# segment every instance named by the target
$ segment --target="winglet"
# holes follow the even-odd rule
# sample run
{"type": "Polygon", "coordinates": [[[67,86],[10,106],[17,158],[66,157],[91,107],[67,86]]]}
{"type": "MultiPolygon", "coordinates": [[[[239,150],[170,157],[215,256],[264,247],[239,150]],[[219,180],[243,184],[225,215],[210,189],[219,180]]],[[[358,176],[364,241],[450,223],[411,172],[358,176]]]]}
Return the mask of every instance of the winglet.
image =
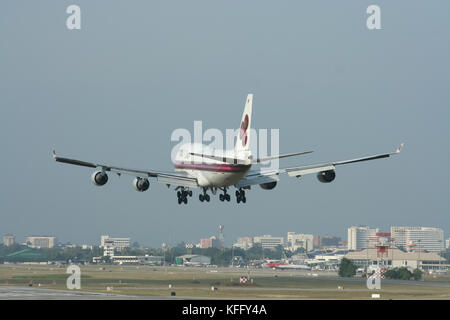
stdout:
{"type": "Polygon", "coordinates": [[[52,148],[52,152],[53,158],[56,158],[56,152],[54,148],[52,148]]]}
{"type": "Polygon", "coordinates": [[[399,147],[396,149],[395,153],[400,153],[404,145],[404,143],[401,143],[399,147]]]}

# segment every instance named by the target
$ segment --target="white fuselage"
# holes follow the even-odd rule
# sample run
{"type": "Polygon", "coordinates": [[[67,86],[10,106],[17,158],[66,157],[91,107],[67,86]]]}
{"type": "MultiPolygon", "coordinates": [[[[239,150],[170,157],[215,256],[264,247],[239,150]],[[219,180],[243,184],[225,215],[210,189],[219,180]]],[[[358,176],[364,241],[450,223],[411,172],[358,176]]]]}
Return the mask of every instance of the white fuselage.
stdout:
{"type": "Polygon", "coordinates": [[[200,187],[226,187],[234,185],[246,176],[251,166],[250,161],[243,161],[238,164],[232,164],[213,159],[192,155],[189,153],[207,154],[219,156],[234,157],[234,150],[212,150],[207,146],[199,144],[186,144],[181,146],[175,157],[175,171],[181,171],[185,172],[191,177],[196,178],[200,187]]]}

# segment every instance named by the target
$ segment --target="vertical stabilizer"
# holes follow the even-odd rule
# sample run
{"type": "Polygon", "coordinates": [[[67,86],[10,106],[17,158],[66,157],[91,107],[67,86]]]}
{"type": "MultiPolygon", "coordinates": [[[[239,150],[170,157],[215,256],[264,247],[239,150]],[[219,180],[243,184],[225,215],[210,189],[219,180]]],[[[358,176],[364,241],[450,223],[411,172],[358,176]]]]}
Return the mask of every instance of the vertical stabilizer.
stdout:
{"type": "Polygon", "coordinates": [[[240,158],[248,159],[250,155],[250,132],[251,126],[252,106],[253,94],[248,94],[245,104],[245,106],[241,121],[236,143],[235,147],[235,151],[236,155],[240,158]]]}

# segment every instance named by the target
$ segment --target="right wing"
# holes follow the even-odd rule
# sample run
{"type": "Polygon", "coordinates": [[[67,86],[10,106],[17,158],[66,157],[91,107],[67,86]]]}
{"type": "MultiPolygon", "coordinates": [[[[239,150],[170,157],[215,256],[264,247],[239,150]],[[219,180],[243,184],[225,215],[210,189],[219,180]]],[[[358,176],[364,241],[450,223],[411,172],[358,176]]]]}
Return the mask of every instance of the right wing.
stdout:
{"type": "Polygon", "coordinates": [[[279,181],[279,174],[285,173],[289,176],[299,178],[304,175],[309,174],[332,170],[334,171],[336,166],[341,165],[378,159],[386,158],[399,153],[402,149],[404,144],[402,143],[394,152],[353,159],[341,161],[318,164],[304,166],[292,167],[269,171],[250,171],[247,176],[238,182],[235,186],[239,188],[245,188],[254,185],[279,181]]]}
{"type": "Polygon", "coordinates": [[[197,179],[189,176],[182,172],[170,172],[152,171],[124,168],[102,164],[83,161],[69,158],[61,157],[57,156],[55,151],[53,148],[53,158],[58,162],[75,165],[88,167],[92,168],[96,168],[100,171],[108,171],[117,173],[118,175],[125,174],[141,178],[155,178],[158,182],[166,184],[171,184],[179,186],[188,187],[198,187],[197,179]]]}

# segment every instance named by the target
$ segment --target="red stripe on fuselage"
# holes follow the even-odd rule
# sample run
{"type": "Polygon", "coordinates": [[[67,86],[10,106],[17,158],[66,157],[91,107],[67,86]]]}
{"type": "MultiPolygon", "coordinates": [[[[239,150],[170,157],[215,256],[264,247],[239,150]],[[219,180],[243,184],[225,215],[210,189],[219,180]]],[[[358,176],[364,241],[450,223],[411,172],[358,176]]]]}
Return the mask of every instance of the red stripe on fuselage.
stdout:
{"type": "Polygon", "coordinates": [[[234,164],[218,164],[196,163],[188,163],[182,162],[180,163],[176,163],[175,166],[176,169],[199,170],[219,172],[244,172],[250,168],[250,165],[234,164]]]}

